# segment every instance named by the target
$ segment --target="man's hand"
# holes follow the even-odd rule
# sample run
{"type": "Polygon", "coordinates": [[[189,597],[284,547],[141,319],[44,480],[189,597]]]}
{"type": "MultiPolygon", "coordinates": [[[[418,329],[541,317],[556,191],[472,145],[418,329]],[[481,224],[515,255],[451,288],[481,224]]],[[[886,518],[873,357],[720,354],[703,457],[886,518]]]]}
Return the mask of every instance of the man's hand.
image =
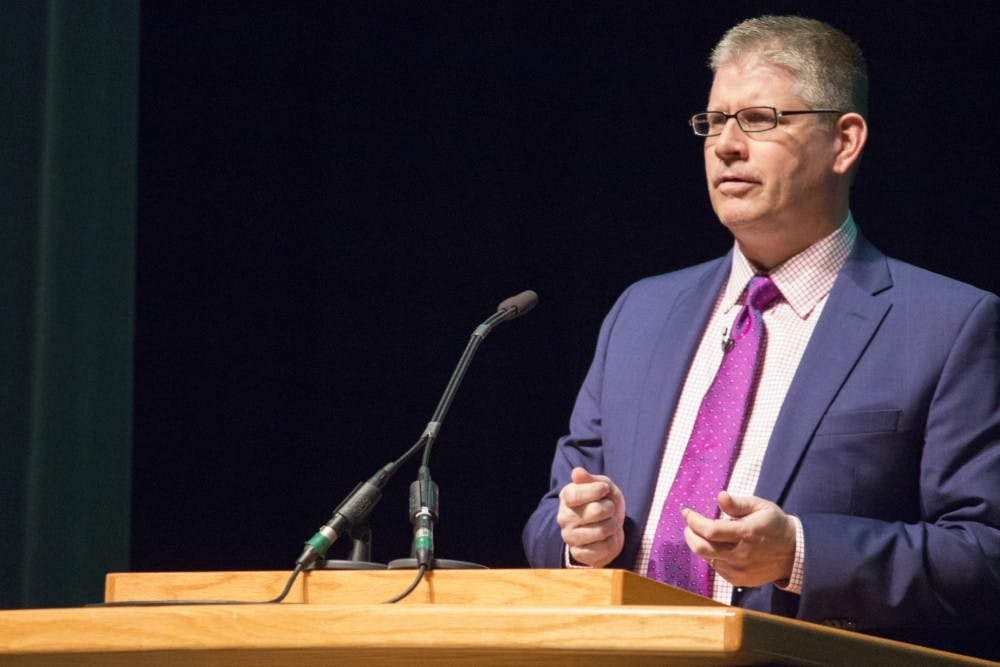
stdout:
{"type": "Polygon", "coordinates": [[[592,475],[583,468],[577,466],[571,473],[572,482],[564,486],[559,493],[560,503],[556,519],[564,542],[568,545],[571,557],[579,563],[593,567],[602,567],[616,558],[623,548],[624,538],[625,501],[622,492],[608,477],[601,475],[592,475]]]}
{"type": "Polygon", "coordinates": [[[722,490],[717,497],[720,509],[732,519],[710,519],[689,508],[681,510],[686,522],[685,539],[692,552],[708,561],[718,574],[735,586],[756,586],[772,582],[785,583],[791,575],[795,554],[795,522],[774,503],[754,496],[734,497],[722,490]]]}

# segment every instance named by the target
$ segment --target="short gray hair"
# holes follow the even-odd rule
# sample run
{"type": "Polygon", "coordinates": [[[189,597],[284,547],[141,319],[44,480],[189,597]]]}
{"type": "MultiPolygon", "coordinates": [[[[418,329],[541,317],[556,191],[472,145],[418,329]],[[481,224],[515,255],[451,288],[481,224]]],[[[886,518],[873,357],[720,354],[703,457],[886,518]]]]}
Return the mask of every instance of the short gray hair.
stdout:
{"type": "Polygon", "coordinates": [[[758,58],[764,62],[790,71],[798,82],[798,94],[808,104],[816,108],[826,108],[856,112],[867,118],[868,111],[868,84],[867,65],[860,47],[843,32],[821,21],[795,16],[765,16],[744,21],[728,30],[712,51],[708,64],[714,73],[724,65],[749,58],[758,58]]]}

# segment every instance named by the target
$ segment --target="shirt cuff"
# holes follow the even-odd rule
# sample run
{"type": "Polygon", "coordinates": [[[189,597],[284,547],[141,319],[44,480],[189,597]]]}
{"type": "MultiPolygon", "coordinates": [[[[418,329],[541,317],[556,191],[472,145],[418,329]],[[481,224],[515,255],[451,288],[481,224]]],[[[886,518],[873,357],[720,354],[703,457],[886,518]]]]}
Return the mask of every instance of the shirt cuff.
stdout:
{"type": "Polygon", "coordinates": [[[568,545],[564,545],[563,564],[563,568],[578,569],[591,569],[590,566],[575,561],[570,554],[570,549],[568,545]]]}
{"type": "Polygon", "coordinates": [[[795,594],[801,595],[804,577],[804,551],[805,549],[803,531],[801,522],[798,517],[793,515],[791,516],[795,529],[795,552],[792,570],[789,579],[784,583],[775,582],[775,586],[781,590],[795,594]]]}

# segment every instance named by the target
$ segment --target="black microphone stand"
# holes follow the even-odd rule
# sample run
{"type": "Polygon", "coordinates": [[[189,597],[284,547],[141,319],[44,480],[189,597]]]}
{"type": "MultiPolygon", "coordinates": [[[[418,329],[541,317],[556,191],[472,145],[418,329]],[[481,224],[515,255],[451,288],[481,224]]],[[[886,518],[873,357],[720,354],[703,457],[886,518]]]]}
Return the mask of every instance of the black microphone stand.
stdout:
{"type": "Polygon", "coordinates": [[[388,568],[386,564],[371,561],[372,547],[372,534],[369,522],[367,520],[362,524],[351,529],[348,533],[352,540],[351,549],[346,559],[318,559],[305,570],[383,570],[388,568]]]}

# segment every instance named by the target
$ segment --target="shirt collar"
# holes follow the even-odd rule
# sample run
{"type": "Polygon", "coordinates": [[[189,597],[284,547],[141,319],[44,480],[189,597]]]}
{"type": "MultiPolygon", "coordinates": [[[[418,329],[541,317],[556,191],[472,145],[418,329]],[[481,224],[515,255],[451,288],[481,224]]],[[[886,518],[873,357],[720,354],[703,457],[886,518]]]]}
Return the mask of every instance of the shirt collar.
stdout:
{"type": "MultiPolygon", "coordinates": [[[[781,293],[783,298],[800,318],[805,319],[822,299],[830,292],[838,274],[853,247],[857,234],[857,228],[852,215],[849,211],[847,217],[838,229],[773,269],[769,274],[781,293]]],[[[721,305],[725,313],[741,303],[741,298],[749,281],[757,272],[751,263],[742,253],[738,244],[734,244],[731,272],[723,295],[721,305]]]]}

